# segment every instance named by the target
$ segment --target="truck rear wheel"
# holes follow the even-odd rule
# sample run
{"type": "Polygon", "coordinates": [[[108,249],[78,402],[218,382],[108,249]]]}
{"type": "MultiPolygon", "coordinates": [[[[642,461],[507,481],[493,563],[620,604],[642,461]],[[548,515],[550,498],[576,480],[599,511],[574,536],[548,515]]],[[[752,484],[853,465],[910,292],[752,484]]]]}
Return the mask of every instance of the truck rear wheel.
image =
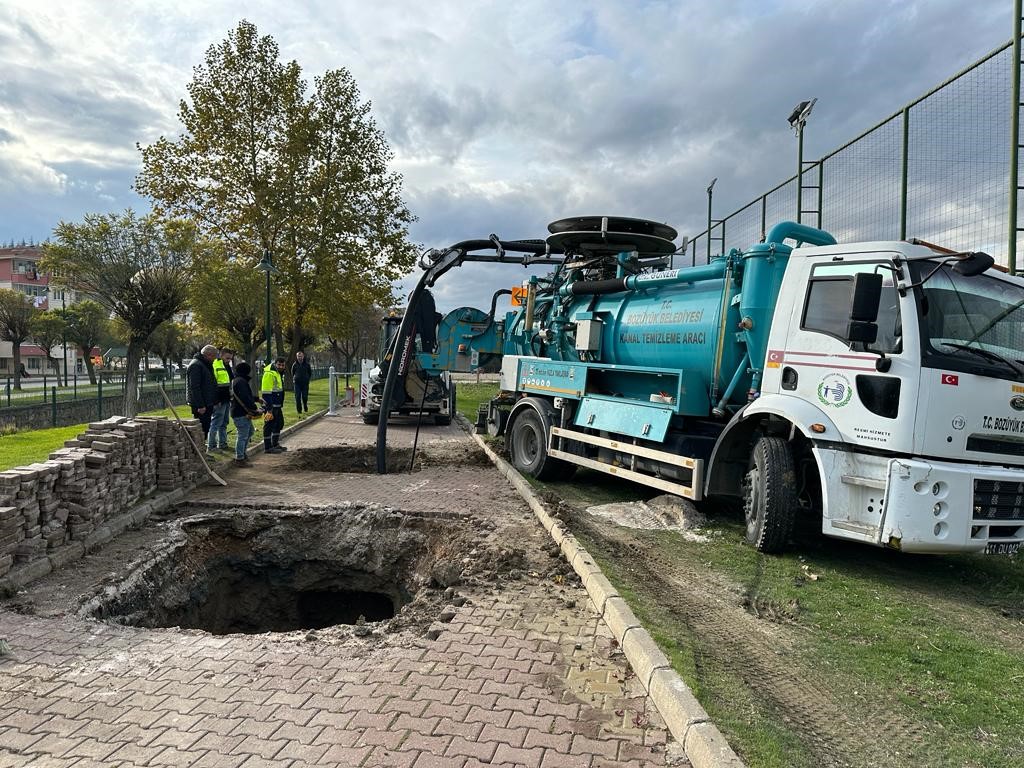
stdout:
{"type": "Polygon", "coordinates": [[[767,553],[777,553],[783,551],[789,541],[793,528],[797,504],[794,491],[796,484],[795,465],[788,443],[783,439],[776,437],[760,437],[754,446],[743,483],[743,499],[746,522],[746,540],[759,551],[767,553]]]}
{"type": "Polygon", "coordinates": [[[574,473],[575,465],[549,456],[547,449],[547,435],[544,423],[539,413],[534,408],[526,408],[516,418],[512,425],[508,440],[511,462],[517,470],[539,480],[568,479],[574,473]]]}
{"type": "Polygon", "coordinates": [[[379,420],[379,413],[367,413],[362,415],[362,420],[364,424],[370,425],[374,425],[378,424],[379,420]]]}

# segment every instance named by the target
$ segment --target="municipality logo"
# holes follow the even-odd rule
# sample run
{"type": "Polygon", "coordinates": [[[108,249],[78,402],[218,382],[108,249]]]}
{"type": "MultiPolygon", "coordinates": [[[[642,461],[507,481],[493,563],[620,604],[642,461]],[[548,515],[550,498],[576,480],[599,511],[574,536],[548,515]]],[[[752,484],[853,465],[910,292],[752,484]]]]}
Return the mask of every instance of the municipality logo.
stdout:
{"type": "Polygon", "coordinates": [[[848,404],[852,397],[852,387],[849,380],[841,374],[833,373],[824,377],[818,385],[817,394],[819,401],[826,406],[839,408],[848,404]]]}

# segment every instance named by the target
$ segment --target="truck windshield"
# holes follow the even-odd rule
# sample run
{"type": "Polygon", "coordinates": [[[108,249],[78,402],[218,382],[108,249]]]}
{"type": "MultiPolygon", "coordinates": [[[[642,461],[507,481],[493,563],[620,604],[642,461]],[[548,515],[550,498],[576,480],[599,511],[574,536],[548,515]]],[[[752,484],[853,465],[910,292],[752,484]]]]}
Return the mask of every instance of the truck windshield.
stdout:
{"type": "MultiPolygon", "coordinates": [[[[1015,380],[1024,380],[1024,287],[1019,283],[986,274],[972,277],[964,277],[944,265],[919,289],[922,333],[923,364],[927,367],[937,367],[1015,380]]],[[[911,264],[911,273],[916,281],[934,269],[934,262],[916,262],[911,264]]]]}

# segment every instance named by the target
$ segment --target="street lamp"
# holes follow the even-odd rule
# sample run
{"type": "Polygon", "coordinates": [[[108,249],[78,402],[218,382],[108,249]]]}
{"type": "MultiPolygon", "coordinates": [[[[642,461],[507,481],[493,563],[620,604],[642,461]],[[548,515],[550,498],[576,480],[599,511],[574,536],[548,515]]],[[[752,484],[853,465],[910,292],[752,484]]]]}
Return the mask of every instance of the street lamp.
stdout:
{"type": "Polygon", "coordinates": [[[261,262],[257,265],[257,269],[266,273],[266,313],[265,318],[266,340],[266,348],[265,363],[268,367],[271,362],[271,346],[272,340],[271,317],[271,275],[279,274],[279,270],[272,264],[270,249],[265,249],[261,262]]]}
{"type": "Polygon", "coordinates": [[[68,387],[68,359],[67,355],[66,326],[66,288],[61,288],[62,314],[62,341],[63,357],[64,379],[64,386],[68,387]]]}
{"type": "Polygon", "coordinates": [[[817,99],[813,98],[809,101],[802,101],[795,107],[788,119],[789,124],[794,130],[798,137],[797,212],[797,223],[801,223],[802,209],[802,183],[803,161],[803,131],[809,116],[817,99]]]}
{"type": "Polygon", "coordinates": [[[707,262],[710,263],[711,253],[711,239],[712,217],[712,208],[713,188],[717,181],[717,177],[715,177],[707,188],[708,203],[707,218],[707,235],[706,239],[707,243],[707,262]]]}

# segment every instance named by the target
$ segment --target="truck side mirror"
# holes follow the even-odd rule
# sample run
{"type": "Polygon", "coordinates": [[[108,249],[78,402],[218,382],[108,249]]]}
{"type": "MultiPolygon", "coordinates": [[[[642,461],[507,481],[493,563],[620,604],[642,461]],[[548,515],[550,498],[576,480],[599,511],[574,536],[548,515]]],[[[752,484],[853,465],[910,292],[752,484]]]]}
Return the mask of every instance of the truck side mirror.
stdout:
{"type": "Polygon", "coordinates": [[[882,274],[875,272],[869,273],[863,272],[854,275],[851,301],[850,318],[851,323],[874,323],[877,319],[881,298],[883,279],[882,274]]]}
{"type": "Polygon", "coordinates": [[[981,274],[994,265],[994,258],[985,252],[973,252],[958,260],[953,264],[952,269],[956,272],[967,277],[972,277],[981,274]]]}
{"type": "Polygon", "coordinates": [[[851,320],[848,325],[846,334],[847,340],[853,343],[860,343],[866,346],[872,344],[877,340],[878,330],[877,323],[864,321],[851,320]]]}

